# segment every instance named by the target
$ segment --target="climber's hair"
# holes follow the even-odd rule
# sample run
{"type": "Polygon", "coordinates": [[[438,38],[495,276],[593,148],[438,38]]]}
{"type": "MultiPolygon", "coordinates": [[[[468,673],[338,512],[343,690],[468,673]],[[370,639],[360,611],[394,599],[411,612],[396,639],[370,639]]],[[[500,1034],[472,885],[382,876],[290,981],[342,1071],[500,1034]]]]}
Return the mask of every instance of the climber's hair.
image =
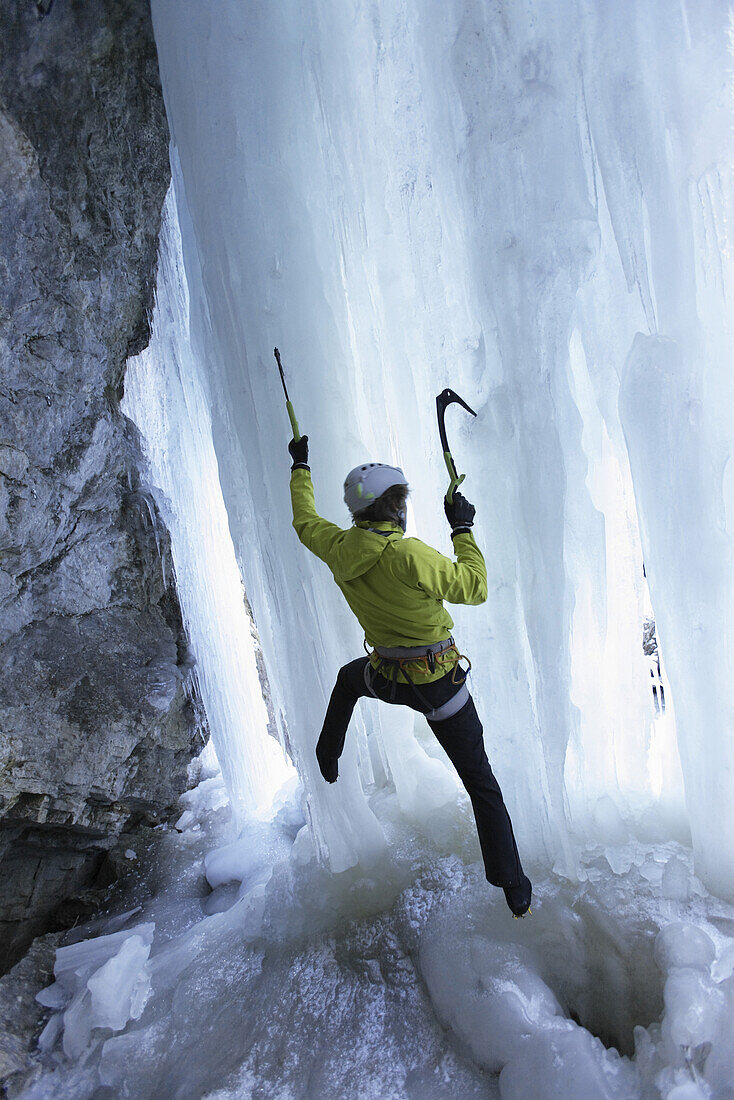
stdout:
{"type": "Polygon", "coordinates": [[[404,512],[409,491],[408,485],[394,485],[389,488],[369,506],[353,515],[353,519],[355,523],[367,521],[372,522],[399,522],[400,514],[404,512]]]}

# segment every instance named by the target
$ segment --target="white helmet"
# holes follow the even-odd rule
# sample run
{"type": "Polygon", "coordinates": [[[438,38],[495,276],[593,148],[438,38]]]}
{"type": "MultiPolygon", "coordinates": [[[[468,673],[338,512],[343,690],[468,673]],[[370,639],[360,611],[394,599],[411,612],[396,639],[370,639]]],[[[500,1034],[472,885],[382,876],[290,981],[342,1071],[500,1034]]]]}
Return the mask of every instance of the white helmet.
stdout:
{"type": "Polygon", "coordinates": [[[396,485],[407,486],[407,481],[402,469],[380,463],[365,463],[351,470],[344,483],[344,499],[352,515],[367,508],[388,489],[396,485]]]}

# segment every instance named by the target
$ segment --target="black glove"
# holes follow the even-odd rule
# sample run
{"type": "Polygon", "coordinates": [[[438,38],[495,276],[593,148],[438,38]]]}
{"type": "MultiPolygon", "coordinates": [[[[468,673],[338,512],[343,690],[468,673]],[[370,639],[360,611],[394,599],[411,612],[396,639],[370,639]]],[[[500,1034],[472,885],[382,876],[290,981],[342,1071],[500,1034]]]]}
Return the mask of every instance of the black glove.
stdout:
{"type": "Polygon", "coordinates": [[[451,502],[445,499],[444,504],[445,513],[452,530],[452,535],[468,531],[472,527],[476,509],[461,493],[454,491],[451,502]]]}
{"type": "Polygon", "coordinates": [[[316,755],[321,773],[325,781],[329,783],[335,783],[338,777],[338,757],[327,755],[324,749],[319,743],[316,748],[316,755]]]}
{"type": "Polygon", "coordinates": [[[287,446],[293,461],[291,469],[300,468],[308,468],[308,435],[303,435],[298,440],[292,439],[287,446]]]}

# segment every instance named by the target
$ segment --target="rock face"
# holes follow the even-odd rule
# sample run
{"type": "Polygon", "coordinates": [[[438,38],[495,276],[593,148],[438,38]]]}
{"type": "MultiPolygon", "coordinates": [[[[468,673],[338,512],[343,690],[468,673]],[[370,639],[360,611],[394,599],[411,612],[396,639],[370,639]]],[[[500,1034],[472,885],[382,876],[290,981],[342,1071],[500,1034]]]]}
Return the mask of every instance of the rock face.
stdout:
{"type": "Polygon", "coordinates": [[[173,582],[167,535],[138,480],[140,457],[135,429],[118,410],[126,358],[146,345],[154,285],[160,213],[169,180],[168,135],[147,0],[3,0],[0,19],[0,476],[0,967],[8,968],[36,932],[53,927],[60,903],[91,884],[116,835],[166,812],[182,790],[197,731],[196,711],[185,690],[186,644],[173,582]]]}

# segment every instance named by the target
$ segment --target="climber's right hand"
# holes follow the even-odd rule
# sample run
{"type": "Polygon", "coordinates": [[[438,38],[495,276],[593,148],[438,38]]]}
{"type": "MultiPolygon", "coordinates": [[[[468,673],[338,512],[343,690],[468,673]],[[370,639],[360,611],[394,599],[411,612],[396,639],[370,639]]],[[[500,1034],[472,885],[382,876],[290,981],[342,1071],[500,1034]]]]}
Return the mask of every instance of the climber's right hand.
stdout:
{"type": "Polygon", "coordinates": [[[308,465],[308,436],[304,435],[297,440],[292,438],[288,445],[288,449],[293,461],[291,469],[308,465]]]}
{"type": "Polygon", "coordinates": [[[461,493],[454,491],[451,502],[445,499],[444,504],[445,513],[452,530],[452,534],[468,531],[473,525],[476,509],[461,493]]]}
{"type": "Polygon", "coordinates": [[[325,754],[317,744],[316,755],[320,770],[325,781],[329,783],[335,783],[338,777],[338,758],[325,754]]]}

